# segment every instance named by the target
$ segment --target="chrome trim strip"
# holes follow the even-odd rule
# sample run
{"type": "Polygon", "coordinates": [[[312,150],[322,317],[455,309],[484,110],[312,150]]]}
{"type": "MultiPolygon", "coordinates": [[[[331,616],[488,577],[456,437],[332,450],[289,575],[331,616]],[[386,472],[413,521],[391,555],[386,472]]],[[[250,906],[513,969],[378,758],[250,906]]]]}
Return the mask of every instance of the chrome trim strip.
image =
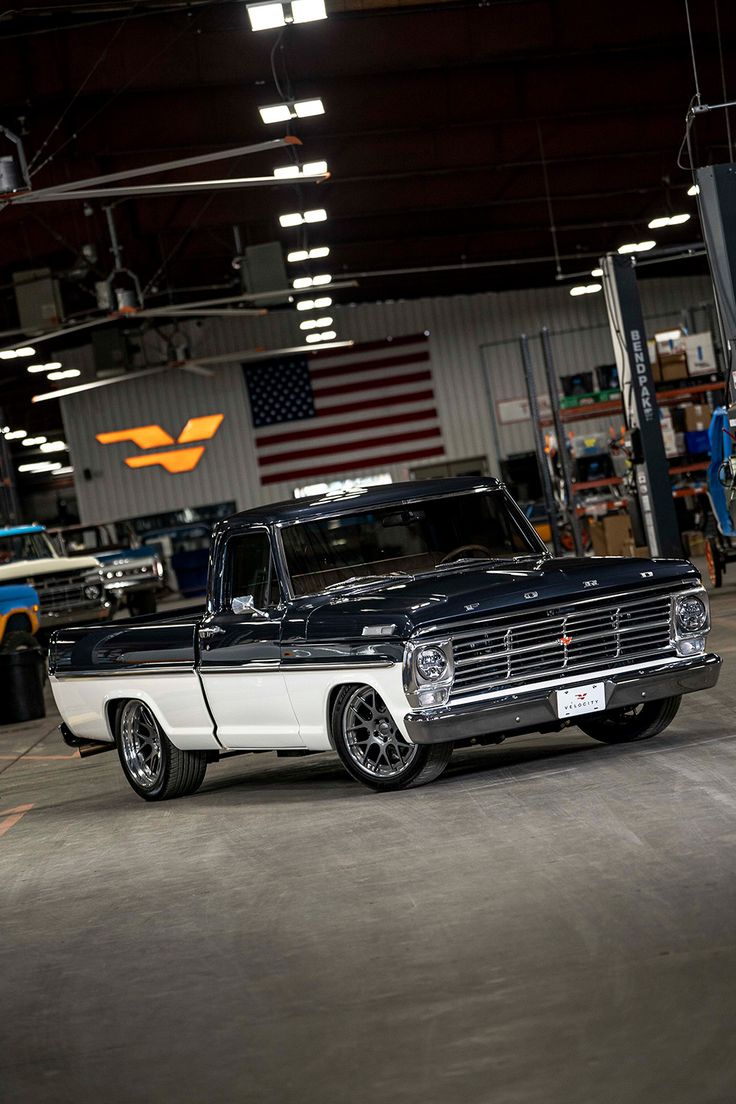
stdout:
{"type": "Polygon", "coordinates": [[[297,664],[289,663],[280,665],[283,672],[308,671],[352,671],[360,669],[370,669],[389,668],[397,665],[400,661],[383,660],[379,661],[366,661],[365,657],[358,657],[354,663],[346,663],[342,660],[337,663],[313,663],[297,664]]]}
{"type": "Polygon", "coordinates": [[[112,678],[170,674],[187,674],[194,673],[194,665],[174,664],[163,666],[144,666],[132,668],[94,669],[55,672],[50,676],[58,681],[80,678],[112,678]]]}

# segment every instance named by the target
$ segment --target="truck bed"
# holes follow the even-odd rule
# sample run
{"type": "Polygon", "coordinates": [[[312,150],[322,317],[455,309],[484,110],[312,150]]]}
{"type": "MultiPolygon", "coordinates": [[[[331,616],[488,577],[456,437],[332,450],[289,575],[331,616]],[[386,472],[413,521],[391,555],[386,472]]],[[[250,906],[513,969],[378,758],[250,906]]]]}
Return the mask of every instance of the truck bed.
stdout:
{"type": "Polygon", "coordinates": [[[171,670],[192,670],[195,664],[196,630],[204,611],[194,612],[190,610],[178,615],[137,618],[59,630],[52,637],[49,652],[49,671],[51,675],[113,674],[125,671],[160,672],[171,670]]]}

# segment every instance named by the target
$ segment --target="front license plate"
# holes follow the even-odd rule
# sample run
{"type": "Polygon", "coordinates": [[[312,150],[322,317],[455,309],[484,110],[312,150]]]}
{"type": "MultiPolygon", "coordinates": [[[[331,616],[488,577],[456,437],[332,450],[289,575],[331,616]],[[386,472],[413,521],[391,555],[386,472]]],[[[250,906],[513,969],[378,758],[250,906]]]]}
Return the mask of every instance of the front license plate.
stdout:
{"type": "Polygon", "coordinates": [[[558,718],[563,719],[568,718],[576,715],[602,711],[606,708],[604,683],[601,682],[555,691],[558,718]]]}

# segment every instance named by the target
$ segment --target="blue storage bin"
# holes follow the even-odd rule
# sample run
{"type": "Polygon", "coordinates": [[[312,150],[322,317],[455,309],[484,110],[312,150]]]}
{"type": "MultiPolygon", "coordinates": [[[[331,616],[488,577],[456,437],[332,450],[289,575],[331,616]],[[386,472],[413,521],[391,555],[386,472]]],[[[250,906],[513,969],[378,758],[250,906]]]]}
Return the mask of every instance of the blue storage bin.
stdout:
{"type": "Polygon", "coordinates": [[[697,431],[687,431],[685,434],[685,441],[687,452],[691,455],[710,455],[710,447],[709,434],[707,430],[699,430],[697,431]]]}

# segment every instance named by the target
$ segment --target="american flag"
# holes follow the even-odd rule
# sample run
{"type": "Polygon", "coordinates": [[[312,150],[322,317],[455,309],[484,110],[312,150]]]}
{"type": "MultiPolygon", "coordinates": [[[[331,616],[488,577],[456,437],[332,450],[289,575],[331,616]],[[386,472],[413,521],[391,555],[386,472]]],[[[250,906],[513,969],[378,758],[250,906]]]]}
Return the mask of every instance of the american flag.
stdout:
{"type": "Polygon", "coordinates": [[[299,481],[339,473],[351,473],[444,455],[431,373],[428,335],[421,334],[357,344],[350,348],[329,350],[244,366],[250,400],[261,484],[299,481]]]}

